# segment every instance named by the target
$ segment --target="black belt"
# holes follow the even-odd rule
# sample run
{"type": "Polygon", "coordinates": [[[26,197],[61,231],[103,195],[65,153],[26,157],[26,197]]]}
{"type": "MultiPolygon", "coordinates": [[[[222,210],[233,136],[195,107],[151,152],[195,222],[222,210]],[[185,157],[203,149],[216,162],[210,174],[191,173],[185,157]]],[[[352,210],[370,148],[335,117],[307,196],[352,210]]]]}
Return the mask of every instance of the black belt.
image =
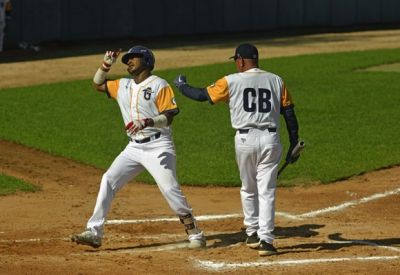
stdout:
{"type": "Polygon", "coordinates": [[[130,136],[129,139],[131,141],[133,141],[140,144],[149,142],[150,141],[160,138],[161,134],[161,132],[159,132],[154,135],[149,137],[143,138],[145,139],[138,140],[132,139],[130,136]]]}
{"type": "MultiPolygon", "coordinates": [[[[238,129],[239,133],[242,134],[246,134],[248,133],[250,129],[238,129]]],[[[275,128],[265,128],[270,132],[276,132],[277,129],[275,128]]]]}

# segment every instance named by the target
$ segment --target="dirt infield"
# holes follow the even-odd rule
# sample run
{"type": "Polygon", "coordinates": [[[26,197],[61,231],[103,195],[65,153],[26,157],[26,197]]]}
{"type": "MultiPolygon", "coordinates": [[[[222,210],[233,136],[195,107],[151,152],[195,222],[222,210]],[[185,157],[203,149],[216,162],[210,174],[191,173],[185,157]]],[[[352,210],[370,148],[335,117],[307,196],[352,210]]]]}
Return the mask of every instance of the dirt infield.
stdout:
{"type": "MultiPolygon", "coordinates": [[[[98,249],[75,245],[69,241],[69,235],[82,230],[94,206],[100,178],[104,171],[5,141],[0,141],[0,172],[34,183],[43,187],[41,192],[0,197],[0,274],[203,274],[218,273],[253,274],[396,274],[400,268],[400,166],[373,172],[329,185],[313,185],[309,187],[279,188],[277,192],[276,245],[279,255],[263,258],[258,257],[257,252],[245,247],[242,227],[241,208],[238,188],[206,187],[182,187],[198,217],[200,225],[207,235],[207,248],[196,251],[186,249],[183,228],[175,218],[171,222],[172,214],[157,187],[131,182],[117,194],[108,218],[102,247],[98,249]]],[[[399,31],[391,31],[317,35],[267,41],[260,48],[261,55],[278,56],[280,50],[282,55],[342,50],[400,47],[399,31]]],[[[156,53],[160,67],[167,68],[169,58],[179,54],[190,55],[191,65],[212,62],[223,62],[222,57],[229,56],[234,45],[222,45],[205,55],[205,47],[173,51],[161,50],[156,53]]],[[[75,70],[73,76],[59,73],[57,81],[90,77],[101,56],[77,57],[77,64],[86,63],[88,68],[75,70]]],[[[1,80],[6,73],[11,82],[1,82],[2,87],[21,85],[21,80],[16,82],[17,74],[3,71],[5,64],[0,64],[1,80]]],[[[23,85],[35,84],[56,80],[31,76],[23,85]]],[[[31,62],[6,65],[18,71],[18,66],[32,67],[31,62]]],[[[59,66],[65,69],[74,64],[69,61],[59,66]]],[[[31,61],[35,67],[44,65],[38,61],[31,61]]],[[[47,62],[63,63],[65,59],[47,62]]]]}

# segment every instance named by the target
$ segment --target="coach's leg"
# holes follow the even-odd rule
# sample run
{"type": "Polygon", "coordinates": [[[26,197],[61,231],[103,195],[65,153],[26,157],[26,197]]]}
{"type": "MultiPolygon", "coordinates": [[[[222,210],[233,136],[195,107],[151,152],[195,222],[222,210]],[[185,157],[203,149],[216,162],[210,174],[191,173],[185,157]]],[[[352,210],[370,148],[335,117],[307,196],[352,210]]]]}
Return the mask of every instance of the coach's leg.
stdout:
{"type": "Polygon", "coordinates": [[[244,218],[244,224],[246,227],[246,232],[247,236],[251,236],[255,234],[259,228],[258,219],[259,212],[258,203],[258,194],[256,178],[257,155],[254,147],[257,142],[255,137],[237,133],[235,137],[235,142],[236,160],[240,174],[240,178],[242,184],[240,192],[244,218]]]}
{"type": "Polygon", "coordinates": [[[282,146],[279,144],[273,144],[264,146],[263,145],[262,158],[258,166],[257,178],[259,194],[259,207],[260,211],[259,216],[259,226],[258,235],[260,239],[265,241],[270,244],[272,244],[275,237],[272,233],[275,225],[274,221],[275,219],[275,197],[277,177],[278,167],[282,150],[282,146]]]}

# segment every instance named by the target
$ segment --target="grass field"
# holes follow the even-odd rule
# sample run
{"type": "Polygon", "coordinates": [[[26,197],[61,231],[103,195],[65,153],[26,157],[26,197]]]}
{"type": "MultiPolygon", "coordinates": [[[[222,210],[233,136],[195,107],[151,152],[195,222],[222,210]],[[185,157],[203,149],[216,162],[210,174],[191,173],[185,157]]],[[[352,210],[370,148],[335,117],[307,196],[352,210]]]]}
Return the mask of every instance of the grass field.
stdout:
{"type": "MultiPolygon", "coordinates": [[[[308,145],[299,161],[288,168],[280,179],[280,185],[304,184],[313,181],[330,182],[368,171],[400,163],[400,147],[397,142],[400,129],[397,119],[400,115],[398,104],[400,100],[400,78],[398,72],[368,72],[359,70],[368,67],[400,61],[400,49],[389,50],[309,55],[261,60],[260,67],[283,77],[294,99],[300,127],[300,136],[308,145]]],[[[117,104],[102,94],[91,91],[91,79],[83,81],[77,81],[30,87],[0,90],[1,109],[0,114],[2,118],[0,138],[10,140],[98,167],[107,168],[127,143],[122,121],[117,104]]],[[[181,183],[200,185],[209,184],[233,186],[241,186],[235,162],[233,141],[234,131],[230,126],[229,111],[226,105],[212,105],[192,101],[175,92],[181,112],[174,121],[173,127],[178,159],[178,177],[181,183]]],[[[213,65],[154,72],[171,82],[178,73],[186,73],[189,82],[195,86],[207,86],[224,75],[235,72],[233,63],[213,65]]],[[[287,131],[282,119],[281,136],[287,150],[287,131]]],[[[153,181],[148,175],[142,175],[139,180],[153,181]]]]}
{"type": "Polygon", "coordinates": [[[19,191],[26,192],[36,192],[34,191],[40,190],[40,188],[31,184],[25,182],[21,180],[6,175],[0,174],[0,196],[12,194],[19,191]]]}

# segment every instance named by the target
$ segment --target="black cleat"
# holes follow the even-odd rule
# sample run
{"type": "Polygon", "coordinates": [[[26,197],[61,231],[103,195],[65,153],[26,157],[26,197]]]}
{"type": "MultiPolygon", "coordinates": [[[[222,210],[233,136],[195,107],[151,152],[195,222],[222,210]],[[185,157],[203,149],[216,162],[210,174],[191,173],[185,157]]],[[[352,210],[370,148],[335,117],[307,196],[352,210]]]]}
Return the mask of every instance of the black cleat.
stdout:
{"type": "Polygon", "coordinates": [[[264,241],[261,241],[259,246],[258,248],[258,252],[260,256],[268,256],[277,254],[277,251],[275,247],[271,244],[270,244],[263,240],[264,241]]]}
{"type": "Polygon", "coordinates": [[[255,249],[259,247],[260,243],[260,239],[258,237],[257,233],[255,233],[252,235],[247,237],[246,242],[246,246],[251,247],[249,248],[253,248],[255,249]]]}

